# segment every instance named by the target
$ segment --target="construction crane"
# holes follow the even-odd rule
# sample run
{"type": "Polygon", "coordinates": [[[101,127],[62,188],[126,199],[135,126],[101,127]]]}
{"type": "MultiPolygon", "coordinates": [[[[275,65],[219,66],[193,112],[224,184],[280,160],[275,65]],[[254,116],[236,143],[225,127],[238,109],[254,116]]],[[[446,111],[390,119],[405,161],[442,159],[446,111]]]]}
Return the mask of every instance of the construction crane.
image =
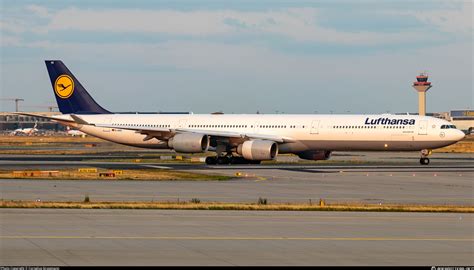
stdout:
{"type": "Polygon", "coordinates": [[[20,101],[24,101],[24,99],[18,98],[1,98],[0,100],[10,101],[14,101],[15,103],[15,111],[18,112],[19,110],[19,103],[20,101]]]}

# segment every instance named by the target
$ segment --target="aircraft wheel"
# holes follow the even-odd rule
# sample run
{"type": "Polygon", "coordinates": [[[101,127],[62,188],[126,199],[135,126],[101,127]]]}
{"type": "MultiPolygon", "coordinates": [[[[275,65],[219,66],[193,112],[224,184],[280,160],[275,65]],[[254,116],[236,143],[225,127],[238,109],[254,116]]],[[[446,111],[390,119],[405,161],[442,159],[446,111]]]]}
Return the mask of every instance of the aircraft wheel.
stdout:
{"type": "Polygon", "coordinates": [[[215,157],[206,157],[205,162],[208,165],[213,165],[217,164],[217,158],[215,157]]]}
{"type": "Polygon", "coordinates": [[[230,164],[231,160],[229,157],[225,156],[221,157],[218,157],[217,160],[217,164],[223,165],[226,164],[230,164]]]}
{"type": "Polygon", "coordinates": [[[230,164],[245,164],[244,161],[244,160],[242,157],[238,157],[234,156],[230,158],[230,164]]]}
{"type": "Polygon", "coordinates": [[[230,164],[259,164],[262,162],[259,160],[248,160],[242,157],[235,157],[235,156],[231,158],[231,160],[230,164]]]}
{"type": "Polygon", "coordinates": [[[423,165],[428,165],[430,162],[429,158],[420,158],[420,164],[423,165]]]}

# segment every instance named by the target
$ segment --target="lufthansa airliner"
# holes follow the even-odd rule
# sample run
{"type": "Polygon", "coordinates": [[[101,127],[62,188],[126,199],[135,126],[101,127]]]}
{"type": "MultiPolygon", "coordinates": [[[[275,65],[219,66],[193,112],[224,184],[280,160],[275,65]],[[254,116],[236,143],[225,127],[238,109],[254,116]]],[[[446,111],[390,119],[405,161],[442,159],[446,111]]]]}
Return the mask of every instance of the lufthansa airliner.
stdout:
{"type": "Polygon", "coordinates": [[[420,151],[420,164],[427,165],[432,149],[448,146],[464,138],[465,134],[449,122],[444,120],[426,116],[381,114],[381,115],[310,115],[218,114],[119,114],[108,111],[95,102],[91,96],[61,60],[46,60],[46,65],[61,115],[46,117],[27,113],[23,114],[47,118],[77,129],[89,135],[120,144],[144,148],[163,149],[171,149],[181,153],[200,153],[208,151],[216,152],[215,156],[205,158],[207,164],[259,163],[265,160],[274,160],[278,154],[291,153],[308,160],[327,160],[333,151],[420,151]]]}

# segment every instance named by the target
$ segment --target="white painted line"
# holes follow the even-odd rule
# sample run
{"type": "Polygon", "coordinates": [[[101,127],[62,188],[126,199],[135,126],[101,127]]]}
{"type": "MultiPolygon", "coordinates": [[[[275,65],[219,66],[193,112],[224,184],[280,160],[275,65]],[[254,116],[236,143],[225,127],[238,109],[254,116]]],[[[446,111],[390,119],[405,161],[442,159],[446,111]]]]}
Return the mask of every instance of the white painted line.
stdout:
{"type": "Polygon", "coordinates": [[[139,166],[152,168],[163,169],[173,169],[170,167],[165,166],[149,165],[141,165],[139,166]]]}

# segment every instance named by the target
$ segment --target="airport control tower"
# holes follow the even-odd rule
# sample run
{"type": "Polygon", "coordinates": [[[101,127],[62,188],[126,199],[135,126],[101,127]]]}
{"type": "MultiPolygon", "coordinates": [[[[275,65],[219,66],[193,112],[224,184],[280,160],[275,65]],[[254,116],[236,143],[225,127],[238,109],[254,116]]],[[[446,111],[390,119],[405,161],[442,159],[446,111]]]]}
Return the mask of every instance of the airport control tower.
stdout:
{"type": "Polygon", "coordinates": [[[431,82],[428,82],[428,77],[427,73],[420,73],[420,75],[416,77],[417,81],[413,83],[413,87],[418,93],[419,100],[418,104],[419,108],[419,115],[425,115],[426,113],[426,92],[432,87],[431,82]]]}

